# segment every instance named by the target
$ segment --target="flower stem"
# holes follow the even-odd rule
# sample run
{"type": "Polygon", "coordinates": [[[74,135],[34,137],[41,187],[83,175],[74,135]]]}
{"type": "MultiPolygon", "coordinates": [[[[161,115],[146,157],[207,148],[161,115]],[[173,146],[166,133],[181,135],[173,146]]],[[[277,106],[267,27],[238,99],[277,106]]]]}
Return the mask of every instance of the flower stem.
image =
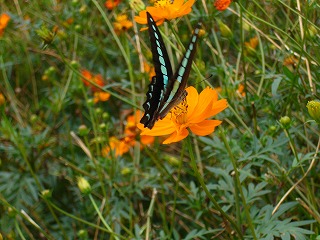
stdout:
{"type": "Polygon", "coordinates": [[[224,218],[228,220],[228,221],[234,228],[236,232],[237,232],[240,239],[244,239],[243,238],[240,228],[237,225],[226,212],[223,211],[223,210],[213,196],[212,196],[207,187],[205,184],[204,180],[200,173],[198,169],[194,155],[192,146],[191,141],[189,136],[187,139],[187,147],[189,151],[189,155],[191,160],[190,164],[194,172],[197,179],[205,192],[207,196],[213,204],[217,211],[218,210],[224,218]]]}
{"type": "MultiPolygon", "coordinates": [[[[242,202],[243,202],[244,209],[247,220],[248,225],[252,233],[252,235],[253,239],[257,239],[252,221],[249,210],[247,203],[246,205],[246,200],[243,192],[241,184],[238,170],[236,160],[234,157],[229,144],[227,140],[223,130],[221,131],[220,131],[222,139],[226,147],[226,149],[229,155],[234,169],[235,177],[235,181],[236,185],[235,186],[237,190],[238,190],[241,197],[242,202]]],[[[238,195],[237,193],[236,191],[236,195],[238,195]]]]}

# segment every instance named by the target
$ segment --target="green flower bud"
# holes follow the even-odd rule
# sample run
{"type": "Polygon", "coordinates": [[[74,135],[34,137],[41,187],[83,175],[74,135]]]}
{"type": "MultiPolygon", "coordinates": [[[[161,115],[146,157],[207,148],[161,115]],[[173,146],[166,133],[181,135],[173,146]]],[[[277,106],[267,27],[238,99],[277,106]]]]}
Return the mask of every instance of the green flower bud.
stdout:
{"type": "Polygon", "coordinates": [[[70,63],[71,66],[76,69],[79,68],[79,62],[75,60],[72,60],[70,63]]]}
{"type": "Polygon", "coordinates": [[[86,125],[80,125],[78,129],[78,132],[80,136],[85,136],[89,134],[90,130],[91,129],[88,129],[86,125]]]}
{"type": "Polygon", "coordinates": [[[91,192],[91,187],[89,183],[86,179],[82,177],[78,177],[77,180],[77,184],[79,189],[81,193],[86,194],[90,194],[91,192]]]}
{"type": "Polygon", "coordinates": [[[141,0],[130,0],[129,3],[130,7],[138,13],[141,11],[146,9],[146,7],[143,1],[141,0]]]}
{"type": "Polygon", "coordinates": [[[132,171],[130,168],[126,167],[121,169],[121,174],[124,175],[130,174],[132,171]]]}
{"type": "Polygon", "coordinates": [[[320,102],[318,101],[308,101],[307,106],[306,106],[308,110],[310,116],[319,124],[320,122],[320,102]]]}
{"type": "Polygon", "coordinates": [[[220,20],[218,20],[218,24],[221,34],[223,37],[228,38],[228,39],[233,37],[233,34],[229,27],[220,20]]]}
{"type": "Polygon", "coordinates": [[[102,113],[102,109],[100,108],[96,108],[95,111],[96,114],[99,115],[102,113]]]}
{"type": "Polygon", "coordinates": [[[80,14],[85,14],[87,11],[87,5],[82,5],[80,9],[79,10],[80,14]]]}
{"type": "Polygon", "coordinates": [[[9,206],[7,210],[8,212],[8,216],[11,217],[15,217],[16,216],[16,212],[15,209],[14,209],[10,207],[9,206]]]}
{"type": "Polygon", "coordinates": [[[46,189],[42,191],[41,192],[41,196],[45,199],[50,199],[52,196],[52,191],[47,189],[46,189]]]}
{"type": "Polygon", "coordinates": [[[168,161],[169,164],[175,166],[179,166],[181,163],[181,161],[175,157],[173,156],[166,156],[163,158],[167,161],[168,161]]]}
{"type": "Polygon", "coordinates": [[[80,24],[76,24],[75,27],[75,31],[80,32],[82,30],[82,26],[80,24]]]}
{"type": "Polygon", "coordinates": [[[106,112],[105,111],[102,115],[103,120],[104,119],[108,119],[109,118],[109,114],[106,112]]]}
{"type": "Polygon", "coordinates": [[[43,25],[42,27],[41,25],[41,28],[36,30],[37,35],[43,40],[44,44],[48,45],[48,44],[52,43],[56,34],[55,32],[50,31],[47,27],[43,25]]]}
{"type": "Polygon", "coordinates": [[[72,4],[73,6],[77,6],[79,2],[79,0],[72,0],[72,4]]]}
{"type": "Polygon", "coordinates": [[[94,100],[91,98],[87,100],[87,104],[90,106],[93,106],[94,104],[94,100]]]}
{"type": "Polygon", "coordinates": [[[79,230],[77,234],[80,240],[81,239],[88,239],[88,232],[86,230],[82,229],[80,230],[79,230]]]}
{"type": "Polygon", "coordinates": [[[99,126],[99,129],[102,130],[106,129],[106,124],[105,123],[101,123],[99,126]]]}
{"type": "Polygon", "coordinates": [[[281,117],[279,121],[281,123],[282,127],[286,129],[290,126],[291,120],[288,116],[283,116],[285,117],[281,117]]]}

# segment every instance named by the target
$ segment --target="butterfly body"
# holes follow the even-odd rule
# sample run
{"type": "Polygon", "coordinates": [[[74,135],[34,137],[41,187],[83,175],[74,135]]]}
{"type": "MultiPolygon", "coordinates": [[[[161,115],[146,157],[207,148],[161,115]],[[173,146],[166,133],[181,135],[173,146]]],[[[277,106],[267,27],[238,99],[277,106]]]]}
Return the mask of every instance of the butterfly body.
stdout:
{"type": "Polygon", "coordinates": [[[147,99],[143,106],[145,113],[140,121],[146,128],[152,129],[156,121],[164,118],[171,109],[182,101],[187,96],[187,92],[185,90],[192,63],[192,60],[195,54],[197,40],[201,25],[199,23],[195,30],[185,53],[175,73],[173,73],[170,61],[162,37],[151,15],[147,12],[149,35],[150,37],[151,47],[156,76],[152,77],[147,94],[147,99]]]}

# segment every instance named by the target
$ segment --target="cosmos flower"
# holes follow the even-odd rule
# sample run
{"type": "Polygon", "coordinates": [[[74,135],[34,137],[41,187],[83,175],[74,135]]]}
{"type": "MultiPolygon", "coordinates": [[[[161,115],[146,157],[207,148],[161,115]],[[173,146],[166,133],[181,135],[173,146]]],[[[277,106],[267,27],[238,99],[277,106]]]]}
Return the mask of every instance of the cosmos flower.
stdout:
{"type": "Polygon", "coordinates": [[[146,10],[140,11],[139,16],[135,16],[134,20],[138,23],[143,24],[147,24],[147,19],[146,12],[149,12],[151,14],[157,25],[161,25],[165,20],[171,20],[176,18],[181,17],[190,13],[192,9],[191,8],[196,0],[187,0],[186,2],[183,0],[176,0],[172,1],[168,0],[157,0],[159,1],[155,1],[154,6],[152,6],[146,7],[146,10]]]}
{"type": "Polygon", "coordinates": [[[118,15],[116,18],[116,20],[113,24],[115,32],[119,35],[121,33],[128,30],[129,29],[133,27],[133,23],[129,20],[128,19],[127,15],[123,14],[122,15],[118,15]]]}
{"type": "Polygon", "coordinates": [[[157,121],[152,129],[144,128],[143,124],[138,123],[138,128],[142,130],[141,135],[156,136],[171,135],[162,144],[168,144],[180,141],[188,136],[189,132],[187,129],[188,128],[195,134],[199,136],[204,136],[213,132],[216,126],[220,125],[223,122],[219,120],[207,120],[211,117],[226,109],[228,105],[226,99],[218,100],[218,96],[217,91],[208,87],[199,94],[194,87],[189,87],[185,90],[189,93],[184,100],[170,111],[164,119],[157,121]]]}
{"type": "Polygon", "coordinates": [[[104,5],[105,5],[105,6],[108,10],[112,10],[120,4],[121,0],[107,0],[104,5]]]}
{"type": "Polygon", "coordinates": [[[4,31],[7,26],[8,23],[10,19],[10,16],[8,14],[4,13],[3,12],[0,16],[0,38],[3,35],[4,31]]]}
{"type": "Polygon", "coordinates": [[[81,71],[81,75],[83,76],[82,80],[85,85],[91,88],[91,90],[94,94],[94,100],[93,98],[94,103],[96,103],[100,101],[105,101],[109,100],[110,96],[110,94],[101,90],[101,89],[97,87],[88,81],[89,80],[94,83],[98,86],[102,87],[105,85],[101,74],[94,75],[89,71],[85,69],[81,71]]]}
{"type": "Polygon", "coordinates": [[[214,3],[215,8],[219,11],[223,11],[227,9],[231,3],[233,1],[231,0],[216,0],[214,3]]]}

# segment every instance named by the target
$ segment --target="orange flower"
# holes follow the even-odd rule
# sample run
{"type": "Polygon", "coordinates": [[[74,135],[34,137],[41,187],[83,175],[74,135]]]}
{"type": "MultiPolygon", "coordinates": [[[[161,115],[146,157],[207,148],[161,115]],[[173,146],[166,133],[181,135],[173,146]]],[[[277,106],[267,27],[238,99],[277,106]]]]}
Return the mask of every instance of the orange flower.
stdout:
{"type": "Polygon", "coordinates": [[[283,65],[288,66],[296,66],[298,62],[297,56],[296,58],[293,54],[292,56],[290,56],[284,59],[283,65]]]}
{"type": "Polygon", "coordinates": [[[121,1],[119,0],[108,0],[105,2],[105,6],[108,10],[112,10],[119,5],[121,1]]]}
{"type": "Polygon", "coordinates": [[[153,79],[151,78],[156,75],[155,70],[155,68],[150,66],[147,62],[145,62],[143,63],[145,72],[149,74],[149,80],[153,79]]]}
{"type": "Polygon", "coordinates": [[[101,91],[100,89],[88,81],[89,80],[99,86],[102,87],[104,86],[104,82],[102,77],[101,74],[95,75],[94,75],[89,71],[85,69],[81,71],[82,76],[83,76],[82,80],[83,82],[86,86],[90,86],[93,92],[101,91]]]}
{"type": "Polygon", "coordinates": [[[259,40],[257,36],[254,37],[249,40],[249,41],[244,43],[245,46],[244,53],[246,56],[249,55],[254,56],[256,54],[256,50],[255,50],[259,43],[259,40]]]}
{"type": "MultiPolygon", "coordinates": [[[[138,131],[140,131],[137,127],[137,122],[138,124],[143,114],[142,115],[142,111],[138,110],[137,110],[135,114],[127,117],[127,123],[125,129],[125,133],[128,137],[129,136],[135,137],[138,133],[138,131]]],[[[153,143],[154,141],[154,137],[152,136],[141,136],[140,140],[143,145],[149,145],[153,143]]]]}
{"type": "Polygon", "coordinates": [[[3,34],[4,30],[6,27],[10,19],[10,16],[8,14],[4,13],[0,15],[0,38],[3,34]]]}
{"type": "Polygon", "coordinates": [[[216,0],[214,3],[215,8],[219,11],[223,11],[227,9],[231,3],[233,1],[231,0],[216,0]]]}
{"type": "Polygon", "coordinates": [[[127,144],[125,139],[120,140],[113,136],[109,138],[109,145],[102,149],[102,155],[106,157],[107,156],[110,154],[110,151],[113,151],[115,156],[116,157],[121,156],[127,152],[129,151],[130,147],[131,146],[127,144]]]}
{"type": "Polygon", "coordinates": [[[96,103],[100,101],[102,101],[100,102],[108,101],[111,95],[110,94],[110,93],[99,91],[94,93],[94,97],[93,99],[94,103],[96,103]]]}
{"type": "Polygon", "coordinates": [[[116,22],[113,23],[114,28],[115,32],[119,35],[121,32],[126,31],[131,28],[133,27],[133,23],[129,20],[128,19],[127,15],[123,14],[122,15],[118,15],[116,18],[116,22]]]}
{"type": "Polygon", "coordinates": [[[0,106],[5,104],[5,98],[3,94],[1,92],[0,94],[0,106]]]}
{"type": "Polygon", "coordinates": [[[249,40],[249,42],[245,42],[245,46],[248,47],[255,49],[257,46],[259,42],[259,40],[257,36],[254,37],[249,40]]]}
{"type": "Polygon", "coordinates": [[[246,94],[244,90],[245,90],[245,89],[244,85],[240,83],[236,92],[237,92],[237,94],[241,97],[245,97],[246,94]]]}
{"type": "Polygon", "coordinates": [[[85,85],[91,87],[91,89],[94,94],[94,98],[93,99],[94,103],[96,103],[100,101],[105,101],[109,100],[110,96],[110,94],[106,92],[104,92],[99,88],[94,85],[97,85],[101,87],[105,86],[104,85],[104,82],[102,77],[101,74],[94,75],[89,71],[85,69],[81,71],[82,76],[83,76],[82,80],[85,85]],[[91,82],[87,81],[90,80],[91,82]]]}
{"type": "Polygon", "coordinates": [[[218,100],[218,96],[217,91],[208,87],[199,94],[194,87],[188,87],[186,90],[188,93],[187,97],[177,106],[170,111],[164,119],[157,121],[152,129],[144,128],[143,124],[137,124],[138,128],[142,130],[141,135],[158,136],[167,135],[171,134],[162,144],[167,144],[177,142],[187,137],[189,133],[187,129],[188,128],[195,134],[201,136],[207,135],[213,132],[216,126],[220,125],[223,121],[215,120],[208,120],[206,119],[217,114],[227,108],[227,103],[226,99],[218,100]]]}
{"type": "Polygon", "coordinates": [[[143,24],[147,24],[147,18],[146,13],[147,11],[151,14],[157,25],[161,25],[165,20],[169,20],[184,16],[190,13],[192,9],[191,8],[195,1],[196,0],[187,0],[185,3],[184,0],[172,0],[174,1],[166,0],[159,0],[155,1],[154,6],[150,6],[146,8],[146,10],[141,11],[138,16],[134,18],[137,23],[143,24]]]}

